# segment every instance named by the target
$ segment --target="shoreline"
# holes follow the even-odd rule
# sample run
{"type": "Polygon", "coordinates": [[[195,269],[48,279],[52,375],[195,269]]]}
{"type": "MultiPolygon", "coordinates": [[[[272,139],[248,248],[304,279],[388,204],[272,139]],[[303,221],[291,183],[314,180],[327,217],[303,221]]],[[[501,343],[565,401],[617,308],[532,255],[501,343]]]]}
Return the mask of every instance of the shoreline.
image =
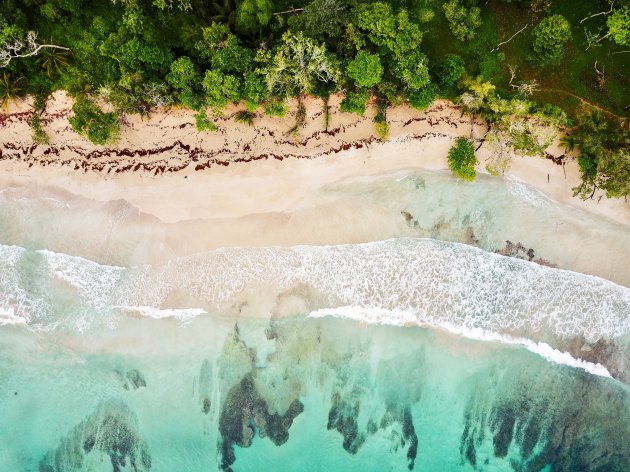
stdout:
{"type": "MultiPolygon", "coordinates": [[[[192,111],[180,109],[154,113],[147,119],[131,116],[116,147],[93,145],[72,131],[67,120],[72,102],[63,92],[56,92],[49,101],[41,122],[51,138],[49,145],[33,145],[28,120],[30,115],[28,102],[13,104],[8,114],[0,115],[0,188],[27,187],[58,189],[99,202],[126,200],[140,212],[154,216],[166,223],[197,219],[232,218],[275,212],[289,212],[305,206],[309,191],[332,183],[419,170],[448,170],[446,155],[453,139],[470,134],[471,120],[453,105],[441,100],[422,112],[403,105],[387,110],[391,136],[383,143],[374,134],[371,109],[362,117],[338,111],[339,96],[331,96],[329,130],[323,130],[323,101],[310,97],[305,100],[307,118],[296,136],[286,135],[294,121],[295,110],[291,106],[285,118],[258,116],[252,126],[237,123],[232,118],[237,107],[230,107],[223,116],[214,120],[219,129],[216,133],[196,132],[192,111]]],[[[584,201],[572,196],[572,188],[580,182],[578,165],[573,158],[556,161],[564,152],[555,145],[548,149],[548,159],[514,156],[506,174],[500,178],[518,181],[534,187],[553,200],[605,217],[617,223],[630,226],[630,203],[596,194],[593,199],[584,201]]],[[[472,125],[476,138],[483,136],[486,124],[477,119],[472,125]]],[[[485,155],[483,146],[478,153],[478,173],[485,174],[484,163],[485,155]]]]}

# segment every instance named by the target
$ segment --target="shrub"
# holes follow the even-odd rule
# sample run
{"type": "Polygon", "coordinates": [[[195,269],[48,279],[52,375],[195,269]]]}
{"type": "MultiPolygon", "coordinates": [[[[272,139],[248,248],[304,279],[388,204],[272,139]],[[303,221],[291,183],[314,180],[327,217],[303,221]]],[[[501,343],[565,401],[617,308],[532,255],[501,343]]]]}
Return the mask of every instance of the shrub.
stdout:
{"type": "Polygon", "coordinates": [[[449,151],[448,156],[448,163],[449,167],[456,176],[466,181],[473,181],[476,175],[474,166],[477,162],[474,152],[473,142],[469,139],[464,137],[459,137],[449,151]]]}
{"type": "Polygon", "coordinates": [[[369,91],[365,90],[357,90],[355,91],[346,93],[346,94],[340,106],[340,111],[354,113],[360,116],[364,115],[366,108],[366,103],[369,98],[369,91]]]}
{"type": "Polygon", "coordinates": [[[362,51],[359,51],[354,59],[348,64],[347,71],[348,78],[351,78],[358,87],[363,87],[368,88],[378,84],[381,80],[383,69],[378,54],[368,54],[362,51]]]}
{"type": "Polygon", "coordinates": [[[31,118],[30,126],[33,132],[32,137],[34,143],[39,144],[49,144],[49,137],[45,130],[41,126],[41,119],[39,115],[36,111],[31,118]]]}
{"type": "Polygon", "coordinates": [[[74,131],[88,138],[93,144],[104,144],[113,142],[117,139],[120,129],[117,115],[113,113],[105,113],[93,102],[89,98],[79,97],[72,108],[73,115],[68,119],[74,131]]]}
{"type": "Polygon", "coordinates": [[[374,123],[375,131],[377,135],[381,141],[385,141],[387,139],[389,132],[389,126],[387,122],[383,121],[375,121],[374,123]]]}
{"type": "Polygon", "coordinates": [[[235,120],[240,123],[246,124],[250,126],[252,126],[255,115],[254,113],[248,110],[240,110],[242,111],[238,111],[235,115],[235,120]]]}
{"type": "Polygon", "coordinates": [[[454,85],[465,73],[465,68],[464,61],[460,56],[453,54],[448,54],[440,64],[437,69],[437,77],[440,85],[447,87],[454,85]]]}
{"type": "Polygon", "coordinates": [[[555,14],[544,19],[533,29],[533,49],[535,53],[534,59],[542,65],[556,65],[560,63],[564,52],[564,44],[572,38],[570,26],[567,20],[561,15],[555,14]]]}
{"type": "Polygon", "coordinates": [[[265,115],[270,116],[277,117],[281,117],[285,116],[286,112],[286,107],[283,101],[276,99],[272,99],[264,105],[264,111],[265,115]]]}
{"type": "Polygon", "coordinates": [[[436,86],[431,83],[426,86],[420,89],[416,90],[412,90],[409,94],[408,100],[411,106],[417,109],[421,110],[426,108],[432,104],[436,97],[437,93],[436,86]]]}
{"type": "Polygon", "coordinates": [[[215,132],[217,129],[216,125],[208,119],[207,115],[203,112],[200,112],[194,115],[196,128],[199,132],[208,131],[215,132]]]}

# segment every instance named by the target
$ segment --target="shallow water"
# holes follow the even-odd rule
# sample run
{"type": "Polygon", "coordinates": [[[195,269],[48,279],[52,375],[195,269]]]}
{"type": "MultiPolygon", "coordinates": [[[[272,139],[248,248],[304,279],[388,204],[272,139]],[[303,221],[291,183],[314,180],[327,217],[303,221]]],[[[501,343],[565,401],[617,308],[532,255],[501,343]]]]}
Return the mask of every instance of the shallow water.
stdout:
{"type": "Polygon", "coordinates": [[[630,287],[630,273],[622,256],[630,245],[628,229],[555,203],[522,184],[484,179],[466,186],[441,173],[425,173],[341,183],[321,189],[314,201],[369,208],[372,215],[399,216],[388,241],[320,246],[222,248],[150,258],[179,233],[121,202],[98,204],[4,191],[0,204],[0,471],[235,471],[562,470],[625,471],[630,469],[630,287]],[[524,245],[511,257],[493,253],[508,240],[524,245]]]}
{"type": "Polygon", "coordinates": [[[379,326],[362,327],[348,320],[287,318],[276,321],[214,317],[199,317],[184,326],[172,320],[126,319],[113,340],[99,332],[78,338],[49,333],[38,337],[15,328],[5,329],[0,349],[0,416],[2,423],[0,442],[0,466],[5,470],[112,470],[112,462],[136,465],[137,470],[265,470],[474,470],[562,470],[627,470],[630,419],[628,387],[617,381],[547,361],[520,348],[464,339],[426,329],[379,326]]]}

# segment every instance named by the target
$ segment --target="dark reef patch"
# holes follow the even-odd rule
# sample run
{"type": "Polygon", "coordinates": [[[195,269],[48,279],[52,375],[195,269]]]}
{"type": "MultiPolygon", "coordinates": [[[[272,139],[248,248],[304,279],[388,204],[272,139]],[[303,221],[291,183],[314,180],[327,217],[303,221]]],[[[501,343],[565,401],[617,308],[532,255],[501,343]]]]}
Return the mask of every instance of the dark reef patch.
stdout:
{"type": "Polygon", "coordinates": [[[235,461],[234,446],[249,447],[257,430],[260,438],[269,437],[276,446],[284,444],[289,438],[289,430],[295,418],[304,411],[304,405],[297,399],[292,402],[284,414],[270,413],[267,402],[256,389],[253,374],[248,374],[236,385],[232,387],[228,393],[222,408],[219,421],[221,465],[222,470],[232,471],[232,465],[235,461]]]}
{"type": "Polygon", "coordinates": [[[108,401],[99,405],[94,413],[90,415],[62,439],[57,449],[46,454],[40,463],[39,471],[54,472],[77,472],[87,470],[86,458],[94,451],[99,451],[109,456],[111,462],[112,472],[119,472],[126,468],[134,472],[148,472],[151,468],[151,458],[146,443],[139,437],[137,417],[123,402],[113,401],[108,401]]]}
{"type": "Polygon", "coordinates": [[[554,376],[536,376],[534,372],[510,372],[489,390],[487,382],[481,381],[479,390],[472,396],[466,411],[463,431],[460,442],[460,454],[463,460],[475,467],[479,461],[479,448],[489,436],[492,442],[494,458],[511,457],[510,464],[519,472],[539,471],[548,466],[551,472],[568,471],[591,471],[626,472],[630,463],[630,445],[627,440],[630,435],[630,428],[626,406],[629,400],[627,391],[610,389],[610,380],[558,367],[554,376]],[[514,460],[515,454],[520,456],[520,460],[514,460]]]}
{"type": "MultiPolygon", "coordinates": [[[[359,400],[344,400],[337,391],[331,398],[331,406],[328,417],[327,430],[336,429],[343,437],[343,448],[351,454],[356,454],[361,445],[365,442],[366,435],[359,432],[357,420],[359,414],[360,404],[359,400]]],[[[376,432],[375,422],[372,427],[367,429],[376,432]]]]}
{"type": "Polygon", "coordinates": [[[143,375],[139,370],[135,369],[131,369],[125,372],[116,369],[115,373],[122,385],[125,390],[135,390],[141,387],[146,387],[147,383],[143,375]]]}

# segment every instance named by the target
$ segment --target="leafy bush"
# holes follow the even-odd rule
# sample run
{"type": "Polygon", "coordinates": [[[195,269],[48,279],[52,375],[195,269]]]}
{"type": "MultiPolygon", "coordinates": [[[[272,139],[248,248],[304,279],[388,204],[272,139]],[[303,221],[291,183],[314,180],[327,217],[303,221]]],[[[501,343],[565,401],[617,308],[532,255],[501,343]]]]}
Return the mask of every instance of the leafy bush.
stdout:
{"type": "Polygon", "coordinates": [[[476,31],[481,25],[481,9],[478,7],[467,8],[461,4],[459,0],[450,0],[443,4],[443,8],[451,31],[454,36],[461,41],[470,41],[475,37],[476,31]]]}
{"type": "Polygon", "coordinates": [[[340,105],[340,111],[354,113],[360,116],[364,115],[366,108],[366,103],[369,98],[370,94],[368,90],[357,90],[346,93],[346,94],[340,105]]]}
{"type": "Polygon", "coordinates": [[[379,83],[383,73],[383,69],[378,54],[369,54],[363,51],[359,51],[354,59],[348,64],[347,71],[348,77],[353,80],[355,84],[359,87],[369,88],[379,83]]]}
{"type": "Polygon", "coordinates": [[[474,180],[476,173],[474,166],[478,163],[474,153],[473,141],[465,137],[459,137],[449,151],[448,156],[448,165],[452,172],[458,177],[466,181],[470,181],[474,180]]]}
{"type": "Polygon", "coordinates": [[[560,63],[564,52],[564,44],[572,38],[570,26],[567,20],[561,15],[555,14],[544,19],[533,29],[533,49],[535,53],[534,59],[542,65],[556,65],[560,63]]]}
{"type": "Polygon", "coordinates": [[[460,56],[453,54],[449,54],[445,58],[439,65],[437,69],[437,77],[440,85],[447,87],[454,85],[465,73],[465,65],[464,61],[460,56]]]}
{"type": "Polygon", "coordinates": [[[284,102],[280,100],[276,99],[272,99],[264,105],[264,111],[265,115],[270,116],[277,117],[281,117],[285,116],[286,112],[286,106],[284,102]]]}
{"type": "Polygon", "coordinates": [[[79,97],[72,107],[73,115],[68,119],[74,131],[88,138],[92,143],[101,145],[114,142],[118,137],[120,129],[117,115],[113,113],[105,113],[93,102],[89,99],[84,97],[79,97]]]}
{"type": "Polygon", "coordinates": [[[200,112],[194,115],[196,128],[199,132],[208,131],[215,132],[217,129],[216,125],[208,119],[207,115],[203,112],[200,112]]]}
{"type": "Polygon", "coordinates": [[[385,141],[387,139],[389,132],[389,126],[387,122],[385,121],[375,121],[374,124],[376,134],[379,138],[381,141],[385,141]]]}
{"type": "Polygon", "coordinates": [[[434,84],[431,83],[420,89],[413,90],[409,93],[408,100],[410,105],[415,108],[421,110],[426,108],[431,105],[434,101],[437,94],[437,90],[434,84]]]}
{"type": "Polygon", "coordinates": [[[235,120],[240,123],[246,124],[250,126],[252,126],[255,115],[254,113],[248,110],[240,110],[242,111],[238,111],[235,115],[235,120]]]}
{"type": "Polygon", "coordinates": [[[33,132],[32,137],[34,143],[39,144],[49,144],[49,137],[45,130],[41,127],[41,118],[37,112],[33,114],[30,123],[30,125],[33,132]]]}

